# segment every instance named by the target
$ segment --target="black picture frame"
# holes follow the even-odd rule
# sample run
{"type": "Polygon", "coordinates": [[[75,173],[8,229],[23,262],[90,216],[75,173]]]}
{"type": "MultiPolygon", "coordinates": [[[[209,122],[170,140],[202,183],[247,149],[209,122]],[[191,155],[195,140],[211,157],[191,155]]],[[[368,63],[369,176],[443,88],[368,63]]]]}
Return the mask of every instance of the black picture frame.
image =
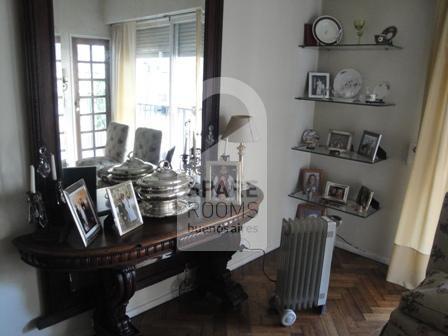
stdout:
{"type": "Polygon", "coordinates": [[[93,242],[98,234],[101,230],[101,224],[96,213],[96,207],[91,198],[84,179],[81,179],[64,190],[64,195],[68,206],[72,215],[75,224],[85,248],[86,247],[93,242]],[[77,201],[79,201],[82,200],[82,207],[77,201]],[[76,201],[75,198],[79,198],[76,201]]]}

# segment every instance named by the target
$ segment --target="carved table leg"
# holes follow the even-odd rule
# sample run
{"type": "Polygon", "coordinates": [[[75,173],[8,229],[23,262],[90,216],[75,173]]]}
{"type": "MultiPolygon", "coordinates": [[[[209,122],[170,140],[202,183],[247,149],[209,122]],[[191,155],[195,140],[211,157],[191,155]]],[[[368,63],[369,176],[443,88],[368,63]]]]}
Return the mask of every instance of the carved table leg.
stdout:
{"type": "MultiPolygon", "coordinates": [[[[199,290],[203,293],[209,292],[222,299],[226,305],[234,309],[238,308],[244,301],[248,299],[248,296],[240,284],[232,280],[230,271],[226,268],[228,263],[240,245],[241,238],[239,234],[229,234],[222,237],[220,242],[227,250],[223,248],[221,251],[215,250],[211,247],[210,252],[199,252],[192,254],[198,263],[198,284],[199,290]]],[[[214,242],[215,249],[217,242],[214,242]]]]}
{"type": "Polygon", "coordinates": [[[113,336],[117,335],[122,336],[130,336],[141,335],[138,331],[132,324],[129,317],[126,314],[126,308],[130,299],[135,294],[135,281],[136,273],[135,266],[128,266],[118,269],[103,270],[104,291],[100,297],[94,316],[94,324],[97,335],[103,336],[113,336]]]}

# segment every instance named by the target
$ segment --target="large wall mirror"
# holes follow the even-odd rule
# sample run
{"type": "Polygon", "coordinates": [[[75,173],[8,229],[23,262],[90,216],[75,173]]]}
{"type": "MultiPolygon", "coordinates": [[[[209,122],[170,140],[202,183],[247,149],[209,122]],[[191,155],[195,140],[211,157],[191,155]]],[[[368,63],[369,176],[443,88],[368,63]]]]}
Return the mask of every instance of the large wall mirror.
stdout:
{"type": "MultiPolygon", "coordinates": [[[[131,150],[143,160],[156,164],[171,152],[173,168],[180,168],[180,156],[194,145],[204,152],[211,144],[210,137],[216,142],[218,138],[219,108],[219,96],[214,96],[203,101],[203,90],[217,91],[204,86],[204,79],[220,77],[223,0],[213,0],[22,0],[24,4],[24,34],[26,41],[26,53],[33,162],[37,163],[39,148],[43,146],[56,155],[59,174],[63,167],[96,166],[100,170],[103,166],[123,162],[131,150]]],[[[45,181],[38,181],[44,191],[50,189],[45,181]]]]}
{"type": "MultiPolygon", "coordinates": [[[[62,177],[63,167],[121,162],[126,159],[126,154],[134,149],[134,143],[142,143],[141,156],[146,155],[145,147],[149,142],[149,151],[158,155],[141,158],[154,163],[166,157],[166,153],[174,147],[173,168],[185,149],[193,146],[194,133],[196,146],[211,159],[214,155],[213,148],[218,139],[219,111],[219,94],[203,100],[204,92],[219,92],[219,81],[204,81],[220,76],[223,8],[223,0],[21,0],[23,18],[21,24],[24,39],[27,94],[26,100],[29,118],[31,162],[37,167],[41,164],[39,150],[44,147],[55,156],[58,178],[62,177]],[[150,135],[139,142],[137,138],[138,128],[152,130],[150,135]],[[120,130],[127,127],[127,147],[122,143],[120,130]]],[[[92,294],[102,280],[96,272],[82,284],[82,294],[72,293],[67,274],[56,272],[43,272],[42,283],[45,318],[38,320],[38,328],[44,328],[90,308],[92,294]],[[58,284],[56,291],[53,284],[58,284]]],[[[45,178],[36,173],[36,183],[44,198],[53,233],[64,232],[64,214],[57,205],[57,186],[50,176],[45,178]]],[[[154,270],[143,270],[141,288],[180,272],[181,262],[174,260],[154,270]]],[[[43,239],[54,240],[51,235],[43,239]]]]}
{"type": "MultiPolygon", "coordinates": [[[[180,154],[202,135],[202,107],[204,44],[205,0],[162,1],[154,0],[126,1],[118,0],[54,0],[55,48],[61,161],[63,166],[104,165],[121,163],[131,149],[141,159],[156,164],[174,148],[173,167],[180,166],[180,154]],[[136,132],[139,127],[147,132],[136,132]]],[[[200,149],[200,141],[196,141],[196,146],[200,149]]]]}

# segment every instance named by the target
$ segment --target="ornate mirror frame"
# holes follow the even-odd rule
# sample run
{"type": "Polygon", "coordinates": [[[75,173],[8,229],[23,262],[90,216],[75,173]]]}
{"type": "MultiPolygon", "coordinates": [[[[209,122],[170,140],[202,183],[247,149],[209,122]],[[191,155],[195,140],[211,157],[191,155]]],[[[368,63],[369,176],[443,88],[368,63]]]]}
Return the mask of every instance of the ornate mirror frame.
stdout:
{"type": "MultiPolygon", "coordinates": [[[[58,134],[58,120],[55,63],[55,45],[53,7],[53,0],[22,0],[22,22],[24,42],[24,59],[26,70],[26,97],[29,126],[30,150],[31,163],[37,166],[38,159],[38,151],[41,146],[46,146],[48,151],[55,154],[58,177],[61,173],[60,146],[58,134]]],[[[223,13],[223,0],[205,0],[206,5],[205,16],[204,69],[204,81],[211,78],[220,77],[221,68],[222,35],[223,13]]],[[[208,149],[205,140],[210,128],[213,130],[214,143],[218,143],[219,129],[219,95],[214,95],[203,101],[203,114],[202,147],[203,151],[208,149]]],[[[50,219],[55,220],[59,219],[54,202],[55,194],[54,185],[45,179],[37,178],[36,182],[38,190],[42,192],[50,219]]],[[[204,92],[219,92],[219,81],[212,81],[206,89],[204,83],[204,92]]]]}

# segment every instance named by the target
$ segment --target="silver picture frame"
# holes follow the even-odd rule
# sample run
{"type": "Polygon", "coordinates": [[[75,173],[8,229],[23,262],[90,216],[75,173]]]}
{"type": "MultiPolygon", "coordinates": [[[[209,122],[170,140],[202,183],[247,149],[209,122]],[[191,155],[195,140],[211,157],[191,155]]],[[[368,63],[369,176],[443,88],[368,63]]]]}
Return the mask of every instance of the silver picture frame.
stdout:
{"type": "Polygon", "coordinates": [[[134,190],[132,181],[128,181],[108,188],[106,189],[108,198],[109,199],[113,215],[116,230],[120,236],[122,236],[134,230],[143,225],[144,222],[141,213],[135,192],[134,190]]]}
{"type": "Polygon", "coordinates": [[[376,160],[378,151],[379,149],[382,138],[382,134],[380,134],[364,130],[358,149],[358,154],[368,158],[373,162],[376,160]]]}
{"type": "Polygon", "coordinates": [[[344,131],[334,130],[330,130],[327,140],[327,147],[329,151],[334,151],[343,152],[350,151],[351,149],[353,136],[352,133],[344,131]]]}
{"type": "Polygon", "coordinates": [[[350,186],[332,182],[328,181],[326,184],[326,186],[323,198],[326,200],[342,204],[347,204],[350,188],[350,186]]]}
{"type": "Polygon", "coordinates": [[[242,176],[241,163],[236,161],[230,162],[224,161],[209,161],[206,165],[206,199],[211,202],[218,203],[241,204],[242,180],[241,182],[242,176]]]}

